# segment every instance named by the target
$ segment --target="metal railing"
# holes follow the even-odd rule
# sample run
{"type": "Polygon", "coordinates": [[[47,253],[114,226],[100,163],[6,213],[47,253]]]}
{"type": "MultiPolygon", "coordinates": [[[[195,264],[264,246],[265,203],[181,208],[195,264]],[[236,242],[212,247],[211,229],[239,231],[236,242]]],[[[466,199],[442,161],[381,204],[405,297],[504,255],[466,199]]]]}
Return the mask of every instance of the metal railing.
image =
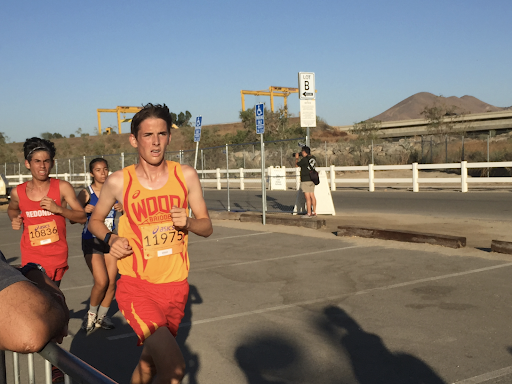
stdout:
{"type": "MultiPolygon", "coordinates": [[[[118,384],[116,382],[69,352],[60,347],[51,341],[38,354],[45,359],[45,369],[44,376],[46,384],[52,384],[52,364],[65,373],[64,380],[65,384],[118,384]]],[[[19,354],[12,351],[13,369],[13,384],[19,384],[21,378],[20,371],[19,354]]],[[[34,354],[27,354],[28,365],[28,380],[29,384],[34,384],[36,381],[36,375],[34,361],[34,354]]],[[[7,371],[5,361],[5,352],[1,350],[0,359],[0,384],[7,384],[7,371]]]]}

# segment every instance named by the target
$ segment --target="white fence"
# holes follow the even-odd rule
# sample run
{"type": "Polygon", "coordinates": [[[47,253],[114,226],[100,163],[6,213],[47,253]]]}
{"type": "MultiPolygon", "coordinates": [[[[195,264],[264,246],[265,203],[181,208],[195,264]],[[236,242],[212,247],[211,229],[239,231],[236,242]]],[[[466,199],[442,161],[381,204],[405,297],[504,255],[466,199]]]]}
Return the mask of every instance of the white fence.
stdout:
{"type": "MultiPolygon", "coordinates": [[[[335,191],[338,185],[357,184],[367,184],[369,191],[375,191],[375,184],[409,184],[415,192],[419,192],[420,184],[460,184],[462,192],[468,192],[468,184],[478,183],[483,184],[506,183],[512,183],[512,177],[478,177],[472,178],[468,177],[468,169],[473,168],[487,169],[494,168],[512,168],[512,162],[489,162],[469,163],[463,161],[459,163],[437,164],[421,164],[415,163],[407,165],[376,165],[370,164],[366,166],[343,166],[317,167],[317,171],[327,171],[331,190],[335,191]],[[419,170],[435,170],[438,169],[460,169],[460,177],[434,178],[419,177],[419,170]],[[388,171],[390,170],[411,170],[411,177],[403,178],[383,178],[375,177],[376,171],[388,171]],[[353,171],[368,171],[368,178],[336,178],[336,172],[351,172],[353,171]]],[[[244,190],[247,184],[256,184],[261,183],[261,169],[246,169],[242,168],[227,170],[218,168],[214,170],[197,170],[203,187],[213,187],[220,190],[224,184],[230,183],[229,186],[244,190]],[[252,176],[247,178],[248,174],[252,176]]],[[[268,181],[267,185],[270,190],[281,189],[280,186],[292,183],[293,188],[298,190],[300,186],[300,168],[284,168],[284,184],[282,178],[283,168],[270,166],[264,171],[268,181]]],[[[87,185],[91,183],[90,173],[78,173],[72,174],[67,173],[63,174],[54,174],[50,176],[68,181],[74,186],[87,185]]],[[[20,175],[5,176],[9,181],[9,186],[15,186],[31,178],[31,175],[20,175]]]]}

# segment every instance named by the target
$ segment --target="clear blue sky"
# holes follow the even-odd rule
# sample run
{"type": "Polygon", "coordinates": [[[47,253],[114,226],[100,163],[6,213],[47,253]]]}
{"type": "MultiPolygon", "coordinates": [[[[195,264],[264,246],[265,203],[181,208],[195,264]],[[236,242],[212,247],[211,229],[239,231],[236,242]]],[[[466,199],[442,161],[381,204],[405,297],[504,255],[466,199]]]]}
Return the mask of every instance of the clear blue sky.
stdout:
{"type": "MultiPolygon", "coordinates": [[[[263,90],[271,85],[297,87],[297,73],[301,71],[316,72],[317,114],[333,125],[347,125],[376,115],[415,93],[424,91],[449,96],[471,95],[495,106],[512,106],[512,49],[512,0],[478,1],[474,0],[316,1],[294,0],[230,1],[95,1],[5,1],[0,12],[0,129],[13,141],[20,141],[43,132],[58,132],[66,136],[80,128],[90,134],[97,125],[96,108],[114,108],[118,105],[139,106],[148,102],[165,103],[176,113],[188,110],[195,116],[201,114],[205,125],[237,121],[241,107],[240,90],[263,90]]],[[[296,94],[289,97],[290,111],[298,116],[299,103],[296,94]]],[[[246,104],[251,107],[256,102],[269,102],[269,98],[246,96],[246,104]]],[[[115,114],[103,114],[102,125],[116,124],[115,114]]],[[[123,132],[129,131],[129,124],[123,124],[123,132]]]]}

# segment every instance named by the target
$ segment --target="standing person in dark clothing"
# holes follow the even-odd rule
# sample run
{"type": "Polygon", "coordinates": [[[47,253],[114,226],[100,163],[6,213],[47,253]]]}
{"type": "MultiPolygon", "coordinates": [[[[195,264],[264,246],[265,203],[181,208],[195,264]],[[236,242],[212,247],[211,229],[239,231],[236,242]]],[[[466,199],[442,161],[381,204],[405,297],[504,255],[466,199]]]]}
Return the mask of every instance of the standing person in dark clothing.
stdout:
{"type": "Polygon", "coordinates": [[[307,211],[307,215],[304,217],[311,217],[316,216],[316,199],[314,193],[315,185],[311,179],[310,175],[310,171],[315,169],[317,163],[315,156],[312,156],[310,148],[307,146],[303,146],[301,150],[302,159],[299,159],[299,153],[295,153],[296,166],[301,168],[300,176],[301,180],[301,188],[305,195],[306,201],[307,211]]]}

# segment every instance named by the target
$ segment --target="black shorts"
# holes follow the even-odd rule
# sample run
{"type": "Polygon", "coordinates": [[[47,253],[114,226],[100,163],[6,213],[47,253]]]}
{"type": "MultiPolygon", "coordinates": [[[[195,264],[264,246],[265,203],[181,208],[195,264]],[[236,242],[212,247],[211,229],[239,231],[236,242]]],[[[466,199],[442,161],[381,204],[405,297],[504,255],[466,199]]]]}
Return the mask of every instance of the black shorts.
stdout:
{"type": "Polygon", "coordinates": [[[110,247],[102,241],[101,241],[95,237],[91,239],[82,239],[82,250],[84,254],[84,255],[91,254],[98,254],[102,255],[110,252],[110,247]]]}

